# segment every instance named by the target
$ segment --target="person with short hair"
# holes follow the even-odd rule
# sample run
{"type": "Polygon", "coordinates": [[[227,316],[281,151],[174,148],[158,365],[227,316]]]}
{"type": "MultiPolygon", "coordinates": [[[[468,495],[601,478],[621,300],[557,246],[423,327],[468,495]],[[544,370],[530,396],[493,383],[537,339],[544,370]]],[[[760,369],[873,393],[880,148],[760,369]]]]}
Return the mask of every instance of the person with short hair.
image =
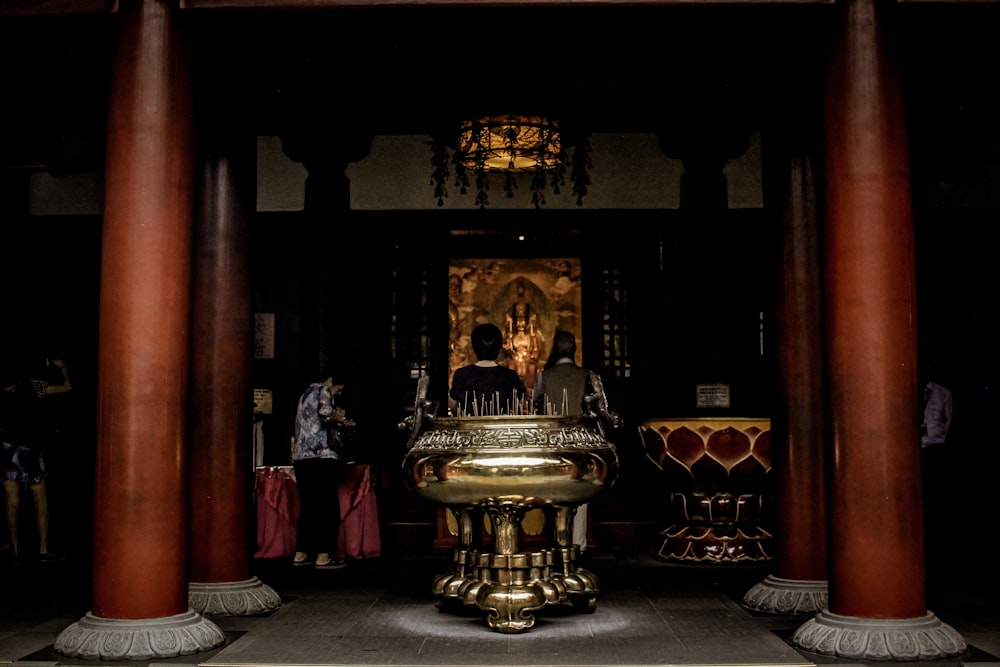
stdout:
{"type": "Polygon", "coordinates": [[[517,372],[497,363],[503,344],[503,334],[500,328],[490,323],[477,325],[471,333],[471,344],[478,361],[455,370],[449,395],[449,408],[453,416],[485,416],[523,413],[522,404],[525,394],[524,384],[517,372]]]}

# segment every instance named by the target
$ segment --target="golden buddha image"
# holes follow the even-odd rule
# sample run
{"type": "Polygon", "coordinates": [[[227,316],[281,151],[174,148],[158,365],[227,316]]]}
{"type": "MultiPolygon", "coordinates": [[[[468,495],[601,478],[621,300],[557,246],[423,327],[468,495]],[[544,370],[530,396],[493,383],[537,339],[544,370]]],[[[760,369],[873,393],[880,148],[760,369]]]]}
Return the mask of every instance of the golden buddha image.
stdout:
{"type": "Polygon", "coordinates": [[[538,326],[538,318],[532,307],[527,291],[526,279],[520,277],[515,283],[516,296],[506,316],[506,323],[504,343],[504,351],[509,360],[508,366],[516,370],[524,383],[530,399],[539,367],[542,351],[542,341],[538,326]]]}

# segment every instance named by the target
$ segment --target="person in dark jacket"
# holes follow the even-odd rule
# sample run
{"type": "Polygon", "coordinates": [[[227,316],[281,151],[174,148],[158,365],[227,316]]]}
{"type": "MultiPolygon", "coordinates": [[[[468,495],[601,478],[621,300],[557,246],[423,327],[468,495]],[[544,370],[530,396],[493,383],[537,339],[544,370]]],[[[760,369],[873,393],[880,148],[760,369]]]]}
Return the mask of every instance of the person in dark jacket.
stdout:
{"type": "Polygon", "coordinates": [[[554,333],[551,352],[543,370],[537,375],[533,393],[533,403],[537,414],[542,415],[573,416],[585,413],[583,402],[588,388],[590,372],[575,363],[575,358],[577,347],[575,336],[568,331],[560,330],[554,333]]]}
{"type": "Polygon", "coordinates": [[[503,344],[503,334],[499,327],[489,323],[476,326],[471,333],[471,343],[478,361],[455,370],[449,395],[449,407],[453,416],[484,416],[508,414],[520,414],[524,412],[522,404],[525,394],[524,384],[517,372],[497,363],[503,344]]]}

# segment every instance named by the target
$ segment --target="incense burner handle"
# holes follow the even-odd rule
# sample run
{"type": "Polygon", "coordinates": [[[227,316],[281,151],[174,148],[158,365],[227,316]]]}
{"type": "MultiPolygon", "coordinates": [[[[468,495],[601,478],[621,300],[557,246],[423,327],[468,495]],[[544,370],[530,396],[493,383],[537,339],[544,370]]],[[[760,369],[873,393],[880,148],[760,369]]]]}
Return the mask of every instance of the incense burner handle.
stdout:
{"type": "Polygon", "coordinates": [[[430,379],[428,375],[422,375],[418,380],[413,414],[404,418],[397,426],[399,430],[410,430],[410,434],[406,446],[407,450],[411,449],[415,443],[421,430],[425,417],[430,416],[428,413],[433,403],[427,399],[428,388],[430,379]]]}
{"type": "Polygon", "coordinates": [[[589,416],[596,417],[600,417],[603,422],[612,429],[620,428],[624,424],[624,420],[616,413],[609,408],[608,401],[603,386],[603,382],[597,373],[589,371],[589,382],[592,392],[585,395],[584,401],[589,416]]]}

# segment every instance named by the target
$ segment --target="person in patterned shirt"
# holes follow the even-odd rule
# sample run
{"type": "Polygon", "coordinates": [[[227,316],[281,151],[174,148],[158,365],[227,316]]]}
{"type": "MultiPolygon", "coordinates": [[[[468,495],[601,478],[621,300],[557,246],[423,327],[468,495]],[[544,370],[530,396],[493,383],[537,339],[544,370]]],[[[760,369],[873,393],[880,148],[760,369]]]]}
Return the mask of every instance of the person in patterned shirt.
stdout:
{"type": "Polygon", "coordinates": [[[339,488],[345,466],[344,451],[335,427],[339,423],[348,422],[344,409],[336,405],[336,398],[344,388],[344,381],[333,371],[321,373],[322,381],[311,383],[299,399],[295,421],[291,457],[298,490],[300,511],[297,524],[296,551],[292,561],[295,566],[312,566],[318,569],[339,569],[346,565],[345,560],[332,558],[337,550],[340,519],[339,488]]]}

